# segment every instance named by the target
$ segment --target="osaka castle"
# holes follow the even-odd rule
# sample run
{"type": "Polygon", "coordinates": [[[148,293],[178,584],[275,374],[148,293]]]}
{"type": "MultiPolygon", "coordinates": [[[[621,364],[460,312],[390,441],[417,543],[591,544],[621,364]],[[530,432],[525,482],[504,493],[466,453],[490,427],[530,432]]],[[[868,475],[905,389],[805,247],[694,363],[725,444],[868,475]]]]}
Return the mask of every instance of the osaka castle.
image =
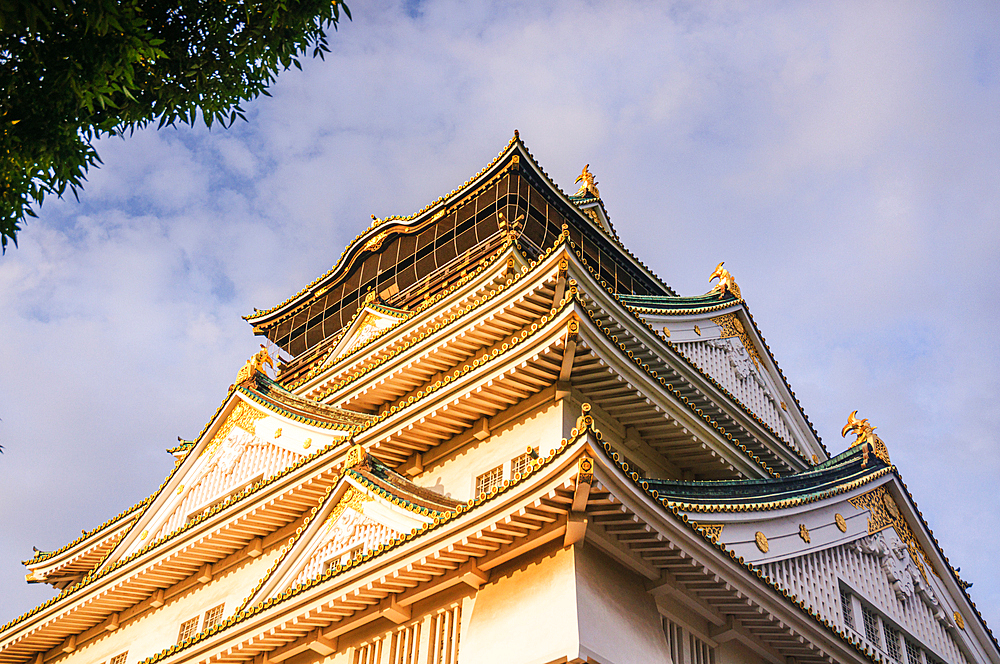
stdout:
{"type": "Polygon", "coordinates": [[[246,317],[263,348],[233,373],[233,383],[199,434],[171,448],[176,467],[147,498],[55,550],[37,552],[25,562],[27,582],[53,585],[53,598],[0,626],[0,664],[759,664],[1000,664],[1000,648],[890,460],[893,441],[882,440],[856,404],[833,450],[824,446],[789,386],[727,267],[706,265],[706,294],[679,296],[620,242],[589,167],[566,192],[552,181],[516,134],[495,160],[455,190],[410,216],[376,219],[346,247],[332,268],[279,304],[246,317]]]}

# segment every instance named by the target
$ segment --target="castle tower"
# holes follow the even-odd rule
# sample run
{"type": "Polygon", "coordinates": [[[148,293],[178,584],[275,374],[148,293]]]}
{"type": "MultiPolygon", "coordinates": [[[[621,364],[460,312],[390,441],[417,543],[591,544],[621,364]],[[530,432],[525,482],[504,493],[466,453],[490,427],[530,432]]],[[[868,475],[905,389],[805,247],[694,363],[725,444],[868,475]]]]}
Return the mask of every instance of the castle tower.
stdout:
{"type": "Polygon", "coordinates": [[[26,563],[29,582],[54,585],[53,599],[0,627],[0,664],[538,664],[562,662],[710,664],[866,662],[1000,664],[1000,649],[911,499],[885,445],[865,420],[850,419],[859,443],[831,457],[810,424],[758,329],[734,278],[721,263],[712,275],[719,283],[704,295],[680,297],[623,245],[614,230],[593,176],[586,167],[572,196],[552,182],[516,135],[498,157],[466,183],[413,215],[376,220],[347,247],[335,265],[288,300],[247,318],[282,360],[263,348],[244,367],[200,435],[169,450],[178,464],[150,497],[55,551],[39,552],[26,563]]]}

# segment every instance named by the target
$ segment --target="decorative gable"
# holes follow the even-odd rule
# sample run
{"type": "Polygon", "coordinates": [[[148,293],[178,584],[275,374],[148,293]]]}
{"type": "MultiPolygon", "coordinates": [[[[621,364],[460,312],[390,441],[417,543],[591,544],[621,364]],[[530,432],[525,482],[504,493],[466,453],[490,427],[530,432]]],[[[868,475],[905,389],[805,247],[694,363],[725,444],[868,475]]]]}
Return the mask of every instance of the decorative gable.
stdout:
{"type": "Polygon", "coordinates": [[[375,302],[374,290],[367,299],[365,304],[355,317],[329,355],[322,367],[328,366],[364,346],[386,331],[394,327],[407,318],[410,314],[403,310],[397,309],[375,302]]]}
{"type": "Polygon", "coordinates": [[[268,576],[261,581],[257,591],[245,600],[247,605],[256,598],[263,599],[276,596],[287,589],[309,581],[331,571],[336,572],[359,561],[367,554],[389,544],[399,536],[419,529],[459,503],[414,485],[370,456],[356,444],[348,452],[344,474],[333,491],[324,500],[268,576]]]}
{"type": "Polygon", "coordinates": [[[259,481],[271,476],[293,463],[304,454],[294,437],[286,437],[282,445],[278,442],[282,437],[280,422],[272,422],[273,415],[238,397],[233,408],[208,442],[193,449],[190,456],[183,461],[188,467],[180,472],[178,481],[142,525],[142,531],[129,545],[128,553],[176,530],[259,481]]]}
{"type": "Polygon", "coordinates": [[[330,569],[348,565],[352,560],[389,542],[398,534],[397,530],[365,514],[365,505],[373,500],[367,492],[350,485],[340,500],[326,519],[310,548],[310,552],[298,573],[291,582],[292,586],[318,576],[330,569]]]}

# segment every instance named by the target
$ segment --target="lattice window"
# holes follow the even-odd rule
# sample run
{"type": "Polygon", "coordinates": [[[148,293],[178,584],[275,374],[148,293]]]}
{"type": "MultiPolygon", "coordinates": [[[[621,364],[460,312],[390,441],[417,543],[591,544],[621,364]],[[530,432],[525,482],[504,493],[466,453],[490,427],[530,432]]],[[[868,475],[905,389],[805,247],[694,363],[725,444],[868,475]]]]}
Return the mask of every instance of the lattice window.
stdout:
{"type": "Polygon", "coordinates": [[[880,649],[881,647],[881,642],[877,615],[866,607],[862,607],[862,615],[866,639],[880,649]]]}
{"type": "Polygon", "coordinates": [[[430,640],[431,650],[428,664],[456,664],[458,660],[460,628],[461,620],[461,609],[459,605],[433,616],[430,626],[430,640]]]}
{"type": "Polygon", "coordinates": [[[922,664],[921,654],[921,650],[915,643],[908,639],[905,639],[905,646],[907,657],[907,664],[922,664]]]}
{"type": "Polygon", "coordinates": [[[359,646],[356,651],[353,664],[378,664],[382,659],[383,638],[377,638],[370,642],[359,646]]]}
{"type": "Polygon", "coordinates": [[[198,632],[198,626],[200,617],[196,615],[195,617],[181,624],[178,635],[177,641],[178,645],[198,632]]]}
{"type": "Polygon", "coordinates": [[[530,451],[516,457],[511,462],[511,472],[510,476],[512,480],[519,475],[524,475],[530,468],[534,459],[538,457],[538,448],[535,448],[530,451]]]}
{"type": "Polygon", "coordinates": [[[109,660],[108,664],[125,664],[125,662],[127,657],[128,651],[119,654],[115,656],[109,660]]]}
{"type": "Polygon", "coordinates": [[[705,643],[693,635],[690,635],[691,664],[715,664],[714,650],[705,643]]]}
{"type": "Polygon", "coordinates": [[[493,488],[502,486],[503,478],[503,466],[502,464],[478,476],[475,482],[475,495],[488,494],[493,488]]]}
{"type": "Polygon", "coordinates": [[[203,631],[207,630],[221,622],[224,611],[224,604],[217,606],[210,609],[204,614],[203,631]]]}
{"type": "Polygon", "coordinates": [[[327,560],[323,563],[322,568],[323,574],[335,568],[337,564],[344,566],[348,565],[353,559],[363,554],[365,546],[363,542],[352,547],[341,554],[327,560]]]}
{"type": "Polygon", "coordinates": [[[671,657],[671,661],[675,664],[684,664],[683,649],[683,631],[680,626],[666,618],[663,618],[663,629],[668,645],[671,657]]]}
{"type": "Polygon", "coordinates": [[[388,664],[417,664],[419,660],[420,623],[418,622],[392,633],[388,664]]]}
{"type": "Polygon", "coordinates": [[[883,628],[885,639],[885,647],[886,651],[893,660],[902,664],[903,661],[900,643],[900,632],[888,624],[883,621],[883,628]]]}
{"type": "Polygon", "coordinates": [[[840,598],[843,617],[846,626],[853,628],[855,627],[853,614],[852,597],[850,593],[841,588],[840,593],[840,598]]]}

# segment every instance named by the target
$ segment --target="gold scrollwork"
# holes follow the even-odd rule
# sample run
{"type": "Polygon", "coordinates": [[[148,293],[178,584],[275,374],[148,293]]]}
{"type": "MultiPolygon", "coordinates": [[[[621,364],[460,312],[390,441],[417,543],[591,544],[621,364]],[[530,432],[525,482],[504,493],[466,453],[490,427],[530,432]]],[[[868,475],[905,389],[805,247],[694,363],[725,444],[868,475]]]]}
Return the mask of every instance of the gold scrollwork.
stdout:
{"type": "Polygon", "coordinates": [[[364,246],[364,250],[377,250],[388,235],[388,231],[383,231],[372,237],[364,246]]]}
{"type": "Polygon", "coordinates": [[[713,542],[717,542],[725,524],[704,524],[698,523],[697,526],[703,534],[710,538],[713,542]]]}
{"type": "Polygon", "coordinates": [[[799,524],[799,535],[802,540],[806,543],[810,543],[811,539],[809,531],[805,524],[799,524]]]}
{"type": "Polygon", "coordinates": [[[711,321],[721,328],[721,338],[739,338],[756,366],[760,367],[760,357],[755,345],[747,333],[742,323],[736,314],[732,313],[711,318],[711,321]]]}
{"type": "Polygon", "coordinates": [[[220,428],[202,454],[213,455],[223,441],[227,438],[234,427],[239,427],[252,435],[256,435],[255,427],[257,421],[268,416],[264,413],[259,411],[241,400],[236,406],[220,428]]]}
{"type": "Polygon", "coordinates": [[[593,460],[590,458],[585,456],[578,459],[578,481],[587,484],[591,484],[593,480],[593,460]]]}
{"type": "Polygon", "coordinates": [[[849,499],[850,504],[860,510],[869,510],[868,529],[869,535],[879,532],[889,527],[893,527],[900,539],[907,545],[911,558],[920,571],[923,578],[927,580],[925,565],[937,574],[926,553],[916,539],[912,531],[895,502],[883,485],[865,494],[849,499]]]}
{"type": "Polygon", "coordinates": [[[955,611],[953,615],[954,621],[959,628],[963,630],[965,629],[965,624],[963,616],[959,612],[955,611]]]}
{"type": "Polygon", "coordinates": [[[363,468],[368,468],[369,462],[367,453],[360,444],[355,444],[350,447],[347,453],[345,464],[345,468],[352,468],[356,467],[363,468]]]}
{"type": "Polygon", "coordinates": [[[760,530],[755,533],[755,542],[758,548],[761,552],[766,554],[769,549],[769,544],[767,538],[760,530]]]}
{"type": "Polygon", "coordinates": [[[365,504],[373,499],[365,493],[349,486],[338,504],[333,509],[325,524],[327,529],[331,528],[346,509],[350,508],[362,515],[365,504]]]}

